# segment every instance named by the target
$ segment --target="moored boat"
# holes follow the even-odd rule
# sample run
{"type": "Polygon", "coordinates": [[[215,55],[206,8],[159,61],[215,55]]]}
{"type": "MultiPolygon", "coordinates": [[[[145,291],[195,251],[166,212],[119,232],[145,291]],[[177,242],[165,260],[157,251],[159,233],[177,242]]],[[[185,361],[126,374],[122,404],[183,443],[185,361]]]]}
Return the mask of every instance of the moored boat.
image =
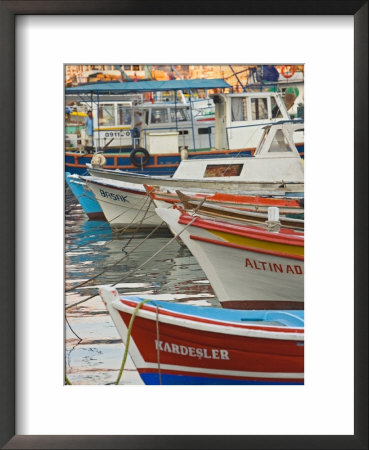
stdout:
{"type": "Polygon", "coordinates": [[[224,220],[207,218],[200,215],[192,215],[183,210],[158,208],[156,212],[176,234],[180,233],[181,239],[195,257],[205,273],[223,307],[241,309],[304,309],[304,232],[281,228],[277,231],[270,231],[259,226],[233,223],[224,220]]]}
{"type": "MultiPolygon", "coordinates": [[[[115,230],[138,227],[143,228],[152,228],[161,224],[162,220],[156,214],[154,205],[143,186],[135,185],[128,183],[114,181],[114,180],[107,182],[107,180],[93,177],[81,177],[96,200],[110,226],[115,230]]],[[[167,227],[164,223],[162,227],[167,227]]]]}
{"type": "Polygon", "coordinates": [[[66,182],[69,187],[76,198],[80,204],[83,210],[90,220],[106,220],[104,214],[93,193],[89,188],[85,182],[79,175],[66,172],[65,176],[66,182]]]}
{"type": "Polygon", "coordinates": [[[145,384],[181,385],[186,384],[200,385],[207,384],[304,384],[304,311],[233,311],[210,307],[202,307],[158,301],[143,302],[141,297],[120,296],[115,288],[101,287],[100,293],[124,344],[129,345],[128,350],[141,377],[145,384]],[[133,325],[128,332],[130,321],[135,314],[133,325]]]}
{"type": "Polygon", "coordinates": [[[189,160],[183,160],[172,177],[155,177],[142,174],[96,168],[89,169],[90,174],[96,177],[138,184],[150,184],[175,189],[184,189],[197,192],[228,193],[246,194],[283,195],[287,193],[302,193],[304,189],[304,169],[303,164],[293,140],[294,133],[302,128],[304,124],[287,122],[264,127],[263,135],[253,157],[219,158],[211,160],[203,159],[189,160]]]}
{"type": "MultiPolygon", "coordinates": [[[[215,118],[195,118],[190,105],[179,104],[169,105],[131,105],[122,104],[120,108],[110,100],[96,112],[95,116],[104,121],[95,128],[94,151],[103,151],[106,157],[105,169],[133,171],[153,175],[172,175],[181,161],[181,149],[187,148],[189,159],[207,159],[237,156],[249,156],[253,154],[262,134],[264,126],[291,119],[280,95],[272,92],[246,93],[239,94],[221,94],[214,96],[215,108],[215,118]],[[140,122],[133,117],[140,113],[140,122]],[[119,153],[108,148],[120,148],[119,153]]],[[[105,93],[117,93],[138,92],[191,89],[198,87],[213,88],[231,88],[224,80],[174,80],[166,82],[114,83],[108,85],[86,86],[66,89],[67,94],[79,95],[86,94],[96,94],[98,98],[105,93]]],[[[79,149],[66,151],[65,159],[66,170],[75,173],[84,174],[86,164],[91,163],[92,155],[79,149]]],[[[302,157],[304,153],[304,140],[302,131],[298,131],[293,138],[302,157]]]]}

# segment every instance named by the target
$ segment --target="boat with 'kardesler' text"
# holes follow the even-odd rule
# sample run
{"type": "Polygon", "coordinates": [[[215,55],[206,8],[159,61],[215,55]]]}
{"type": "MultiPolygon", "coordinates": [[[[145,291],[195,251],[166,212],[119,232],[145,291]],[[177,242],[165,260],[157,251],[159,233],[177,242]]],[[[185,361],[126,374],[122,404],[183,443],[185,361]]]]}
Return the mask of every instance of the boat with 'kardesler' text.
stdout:
{"type": "Polygon", "coordinates": [[[141,297],[120,296],[115,288],[102,287],[99,292],[111,316],[124,344],[128,346],[129,353],[141,377],[145,384],[157,385],[252,384],[283,385],[304,384],[304,311],[234,311],[210,307],[203,307],[160,301],[146,301],[141,297]]]}

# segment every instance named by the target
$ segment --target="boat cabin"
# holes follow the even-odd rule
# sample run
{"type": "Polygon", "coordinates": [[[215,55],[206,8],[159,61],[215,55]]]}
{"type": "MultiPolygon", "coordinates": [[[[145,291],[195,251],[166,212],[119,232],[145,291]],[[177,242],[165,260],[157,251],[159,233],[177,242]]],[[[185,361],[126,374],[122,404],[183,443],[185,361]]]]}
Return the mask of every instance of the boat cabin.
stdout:
{"type": "Polygon", "coordinates": [[[152,132],[164,134],[178,132],[178,143],[170,152],[178,152],[181,148],[196,149],[210,149],[214,144],[214,116],[209,113],[209,107],[204,114],[199,114],[199,110],[194,111],[188,103],[174,103],[170,102],[156,103],[142,103],[118,101],[104,101],[93,106],[94,126],[94,146],[100,148],[124,148],[141,147],[149,149],[152,132]]]}
{"type": "Polygon", "coordinates": [[[263,131],[262,125],[274,124],[282,120],[290,120],[290,118],[282,98],[278,93],[272,92],[246,92],[234,94],[221,94],[214,97],[215,107],[215,146],[217,150],[230,149],[234,149],[255,148],[260,141],[263,131]]]}
{"type": "Polygon", "coordinates": [[[289,121],[266,126],[261,129],[262,136],[253,156],[245,157],[202,159],[193,159],[183,160],[173,176],[173,179],[223,180],[249,182],[259,183],[264,182],[281,182],[286,181],[296,183],[304,183],[304,168],[301,158],[294,142],[294,134],[298,131],[302,131],[304,126],[302,122],[296,123],[289,121]]]}

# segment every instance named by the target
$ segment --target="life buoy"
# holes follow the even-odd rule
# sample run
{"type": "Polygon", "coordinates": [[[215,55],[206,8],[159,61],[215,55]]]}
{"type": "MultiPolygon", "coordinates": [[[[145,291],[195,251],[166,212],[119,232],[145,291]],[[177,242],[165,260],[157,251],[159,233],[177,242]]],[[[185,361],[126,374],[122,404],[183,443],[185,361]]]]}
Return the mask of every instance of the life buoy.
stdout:
{"type": "Polygon", "coordinates": [[[150,155],[148,151],[144,148],[135,148],[130,154],[130,160],[133,165],[137,167],[142,167],[148,164],[150,159],[150,155]]]}
{"type": "Polygon", "coordinates": [[[295,67],[292,65],[288,65],[286,66],[282,66],[281,71],[282,76],[285,78],[290,78],[294,75],[295,71],[295,67]]]}
{"type": "Polygon", "coordinates": [[[106,158],[100,153],[95,153],[91,160],[91,163],[94,168],[102,167],[102,166],[106,164],[106,158]]]}

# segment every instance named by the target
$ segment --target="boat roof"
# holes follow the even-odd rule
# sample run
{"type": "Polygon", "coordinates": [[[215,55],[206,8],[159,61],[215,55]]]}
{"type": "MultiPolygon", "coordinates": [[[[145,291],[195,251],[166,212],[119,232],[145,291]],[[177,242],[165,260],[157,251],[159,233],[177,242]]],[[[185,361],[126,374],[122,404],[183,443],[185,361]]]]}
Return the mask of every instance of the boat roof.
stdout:
{"type": "Polygon", "coordinates": [[[108,82],[89,84],[74,87],[66,88],[65,91],[66,94],[95,94],[102,93],[121,94],[131,92],[147,92],[168,91],[202,89],[231,88],[231,85],[222,79],[188,79],[186,80],[145,81],[129,82],[108,82]]]}
{"type": "MultiPolygon", "coordinates": [[[[203,306],[198,306],[182,303],[174,303],[166,301],[152,300],[146,304],[148,305],[157,306],[173,312],[192,316],[228,322],[247,324],[255,324],[276,326],[285,327],[304,327],[304,310],[236,310],[203,306]]],[[[144,298],[134,296],[122,295],[119,299],[140,303],[144,298]]]]}

